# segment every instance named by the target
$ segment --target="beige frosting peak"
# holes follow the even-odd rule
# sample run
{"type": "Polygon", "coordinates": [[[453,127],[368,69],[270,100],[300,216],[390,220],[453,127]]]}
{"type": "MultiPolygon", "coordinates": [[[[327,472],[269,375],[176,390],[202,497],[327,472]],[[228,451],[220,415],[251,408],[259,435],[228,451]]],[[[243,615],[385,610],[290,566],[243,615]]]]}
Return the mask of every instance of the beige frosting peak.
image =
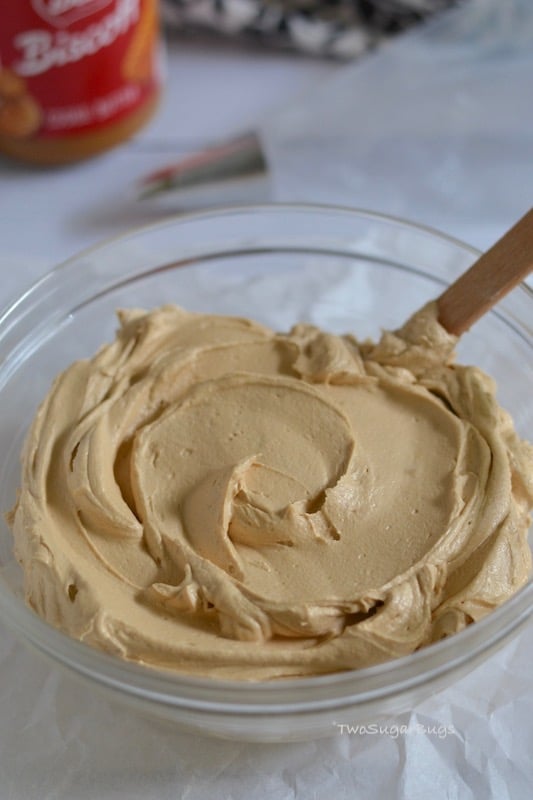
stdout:
{"type": "Polygon", "coordinates": [[[24,569],[27,600],[43,617],[73,636],[129,659],[197,674],[254,679],[316,674],[364,666],[409,653],[476,620],[506,599],[527,580],[531,560],[526,538],[533,495],[533,451],[516,437],[510,418],[497,406],[492,380],[475,368],[452,365],[455,340],[441,328],[431,303],[395,333],[385,332],[377,345],[301,324],[283,335],[248,320],[191,313],[170,305],[150,312],[121,310],[118,337],[89,360],[75,363],[58,377],[32,424],[23,455],[22,487],[11,517],[17,555],[24,569]]]}

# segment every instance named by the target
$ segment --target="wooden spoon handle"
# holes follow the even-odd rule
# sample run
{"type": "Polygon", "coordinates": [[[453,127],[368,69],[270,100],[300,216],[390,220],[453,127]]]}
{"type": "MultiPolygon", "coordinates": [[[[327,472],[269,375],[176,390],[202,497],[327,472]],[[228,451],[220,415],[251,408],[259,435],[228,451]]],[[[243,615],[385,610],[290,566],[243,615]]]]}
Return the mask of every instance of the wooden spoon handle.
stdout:
{"type": "Polygon", "coordinates": [[[459,278],[437,299],[438,315],[439,322],[451,334],[459,335],[468,330],[470,326],[529,274],[533,269],[533,209],[531,209],[459,278]]]}

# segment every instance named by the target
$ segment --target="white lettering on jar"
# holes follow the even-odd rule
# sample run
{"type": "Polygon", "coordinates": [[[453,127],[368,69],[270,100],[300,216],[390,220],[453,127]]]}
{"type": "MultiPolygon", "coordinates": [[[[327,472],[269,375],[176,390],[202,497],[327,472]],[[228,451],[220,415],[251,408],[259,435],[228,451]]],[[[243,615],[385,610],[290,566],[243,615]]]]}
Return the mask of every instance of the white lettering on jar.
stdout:
{"type": "Polygon", "coordinates": [[[111,4],[114,0],[31,0],[34,11],[44,20],[55,27],[65,28],[72,23],[77,21],[83,18],[94,14],[111,4]]]}
{"type": "Polygon", "coordinates": [[[13,67],[20,76],[27,77],[41,74],[55,67],[61,67],[67,64],[76,62],[95,53],[111,44],[138,21],[140,12],[140,0],[121,0],[114,11],[102,20],[89,26],[83,31],[71,33],[66,31],[53,32],[41,30],[28,31],[15,36],[14,45],[22,52],[22,58],[13,67]]]}

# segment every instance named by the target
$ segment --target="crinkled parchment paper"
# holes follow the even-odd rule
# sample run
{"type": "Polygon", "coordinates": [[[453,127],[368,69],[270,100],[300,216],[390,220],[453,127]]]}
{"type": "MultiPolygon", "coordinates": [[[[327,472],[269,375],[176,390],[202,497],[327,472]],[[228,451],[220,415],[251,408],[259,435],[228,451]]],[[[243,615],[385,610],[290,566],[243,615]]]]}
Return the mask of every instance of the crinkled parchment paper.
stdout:
{"type": "MultiPolygon", "coordinates": [[[[533,643],[531,627],[469,675],[403,716],[364,730],[349,727],[351,720],[337,719],[337,736],[315,742],[277,746],[235,743],[186,735],[168,723],[146,718],[83,685],[20,644],[0,622],[0,800],[198,800],[254,798],[324,800],[384,799],[529,800],[533,795],[533,643]]],[[[279,199],[313,199],[367,206],[429,222],[477,244],[490,243],[492,229],[509,223],[522,211],[532,184],[524,173],[533,162],[531,125],[533,106],[516,87],[521,75],[524,82],[525,48],[509,54],[509,43],[492,40],[477,60],[461,45],[455,53],[441,46],[447,31],[438,30],[417,49],[411,44],[402,51],[400,42],[371,59],[350,67],[324,95],[332,114],[341,109],[344,120],[360,121],[352,138],[345,138],[346,127],[321,115],[325,140],[335,143],[336,158],[328,165],[315,159],[326,143],[309,140],[307,152],[302,146],[302,132],[309,131],[310,105],[280,120],[277,130],[282,171],[277,192],[279,199]],[[385,70],[392,78],[375,90],[385,70]],[[488,106],[501,101],[501,115],[488,106]]],[[[464,34],[476,35],[475,24],[464,34]]]]}
{"type": "Polygon", "coordinates": [[[287,800],[298,797],[308,800],[353,800],[357,798],[417,800],[452,798],[459,800],[526,800],[532,796],[533,700],[531,677],[533,646],[530,629],[453,687],[439,693],[408,713],[360,731],[339,718],[336,737],[314,742],[278,745],[246,744],[198,737],[179,732],[172,724],[144,717],[104,696],[50,665],[19,643],[2,627],[0,631],[0,797],[4,800],[208,800],[215,798],[287,800]]]}

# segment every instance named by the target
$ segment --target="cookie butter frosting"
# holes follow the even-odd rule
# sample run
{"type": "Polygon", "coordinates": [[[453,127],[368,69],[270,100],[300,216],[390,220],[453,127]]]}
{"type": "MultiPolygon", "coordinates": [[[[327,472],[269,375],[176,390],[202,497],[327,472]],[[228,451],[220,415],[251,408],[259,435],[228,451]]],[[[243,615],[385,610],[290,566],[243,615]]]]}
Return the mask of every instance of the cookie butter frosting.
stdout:
{"type": "Polygon", "coordinates": [[[27,601],[45,619],[77,638],[128,659],[196,674],[251,679],[309,675],[366,666],[411,652],[482,617],[525,583],[532,564],[526,536],[533,497],[533,448],[517,438],[510,417],[497,405],[493,381],[478,369],[453,364],[455,340],[438,323],[431,303],[395,333],[385,332],[377,345],[300,324],[284,335],[245,319],[195,314],[170,305],[147,313],[140,310],[120,311],[118,337],[89,360],[74,363],[56,381],[33,422],[24,448],[22,484],[11,518],[17,557],[24,568],[27,601]]]}

